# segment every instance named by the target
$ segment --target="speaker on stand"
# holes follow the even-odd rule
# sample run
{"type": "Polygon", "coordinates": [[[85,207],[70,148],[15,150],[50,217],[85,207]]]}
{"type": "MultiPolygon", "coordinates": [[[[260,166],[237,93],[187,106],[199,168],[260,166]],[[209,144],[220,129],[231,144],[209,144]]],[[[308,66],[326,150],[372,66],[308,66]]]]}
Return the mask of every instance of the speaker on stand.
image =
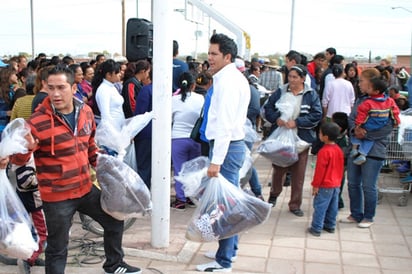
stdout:
{"type": "Polygon", "coordinates": [[[126,36],[126,57],[129,62],[134,62],[140,60],[145,60],[152,59],[153,55],[153,24],[149,21],[145,19],[135,18],[130,18],[127,23],[126,36]]]}

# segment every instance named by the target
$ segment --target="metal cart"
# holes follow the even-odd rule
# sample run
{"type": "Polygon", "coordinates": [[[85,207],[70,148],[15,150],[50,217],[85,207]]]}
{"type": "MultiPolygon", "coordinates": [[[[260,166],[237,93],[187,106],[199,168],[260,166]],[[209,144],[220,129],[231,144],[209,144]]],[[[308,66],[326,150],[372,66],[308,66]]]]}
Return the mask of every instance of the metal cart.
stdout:
{"type": "Polygon", "coordinates": [[[399,133],[399,129],[395,127],[390,136],[385,163],[386,169],[390,168],[390,172],[386,173],[382,171],[379,178],[378,193],[378,202],[380,202],[384,194],[396,194],[400,195],[398,199],[398,206],[406,206],[409,198],[412,186],[412,180],[405,180],[405,177],[412,176],[411,170],[402,170],[399,166],[412,160],[412,129],[405,129],[403,133],[403,141],[400,145],[398,141],[399,133]]]}

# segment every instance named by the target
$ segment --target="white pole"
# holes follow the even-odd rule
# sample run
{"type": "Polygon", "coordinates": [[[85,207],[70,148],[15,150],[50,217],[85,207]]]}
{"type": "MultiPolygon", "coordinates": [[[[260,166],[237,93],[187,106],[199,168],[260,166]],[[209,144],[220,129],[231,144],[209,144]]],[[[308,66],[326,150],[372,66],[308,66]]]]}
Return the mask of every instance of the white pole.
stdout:
{"type": "Polygon", "coordinates": [[[290,37],[289,50],[292,50],[293,48],[293,42],[294,26],[294,18],[295,4],[295,0],[292,0],[291,15],[290,32],[290,37]]]}
{"type": "Polygon", "coordinates": [[[152,0],[153,21],[153,108],[154,118],[152,124],[152,174],[151,187],[153,207],[152,216],[152,230],[151,243],[153,247],[158,248],[168,247],[169,243],[170,216],[171,156],[171,108],[172,86],[173,40],[170,29],[171,15],[173,11],[171,3],[173,1],[152,0]]]}
{"type": "Polygon", "coordinates": [[[34,39],[34,17],[33,4],[33,0],[30,0],[30,4],[31,20],[31,39],[32,55],[32,59],[36,58],[35,57],[34,39]]]}

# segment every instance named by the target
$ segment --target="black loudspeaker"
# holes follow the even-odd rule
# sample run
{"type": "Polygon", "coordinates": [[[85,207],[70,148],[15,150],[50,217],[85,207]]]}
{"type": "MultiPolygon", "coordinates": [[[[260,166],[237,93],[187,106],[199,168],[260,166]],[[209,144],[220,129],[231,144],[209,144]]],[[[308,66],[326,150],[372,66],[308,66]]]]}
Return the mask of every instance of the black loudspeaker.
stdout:
{"type": "Polygon", "coordinates": [[[153,54],[153,24],[149,21],[145,19],[135,18],[130,18],[127,23],[126,38],[126,57],[129,62],[133,62],[141,60],[151,59],[153,54]]]}

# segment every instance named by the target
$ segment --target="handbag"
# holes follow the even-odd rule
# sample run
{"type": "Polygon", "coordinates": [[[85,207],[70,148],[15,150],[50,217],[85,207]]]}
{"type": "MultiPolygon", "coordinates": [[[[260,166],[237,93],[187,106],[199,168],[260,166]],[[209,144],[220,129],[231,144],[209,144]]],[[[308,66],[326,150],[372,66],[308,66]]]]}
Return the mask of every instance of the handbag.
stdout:
{"type": "Polygon", "coordinates": [[[192,129],[190,136],[190,138],[197,142],[201,143],[200,134],[200,129],[203,122],[203,106],[199,117],[196,121],[192,129]]]}

